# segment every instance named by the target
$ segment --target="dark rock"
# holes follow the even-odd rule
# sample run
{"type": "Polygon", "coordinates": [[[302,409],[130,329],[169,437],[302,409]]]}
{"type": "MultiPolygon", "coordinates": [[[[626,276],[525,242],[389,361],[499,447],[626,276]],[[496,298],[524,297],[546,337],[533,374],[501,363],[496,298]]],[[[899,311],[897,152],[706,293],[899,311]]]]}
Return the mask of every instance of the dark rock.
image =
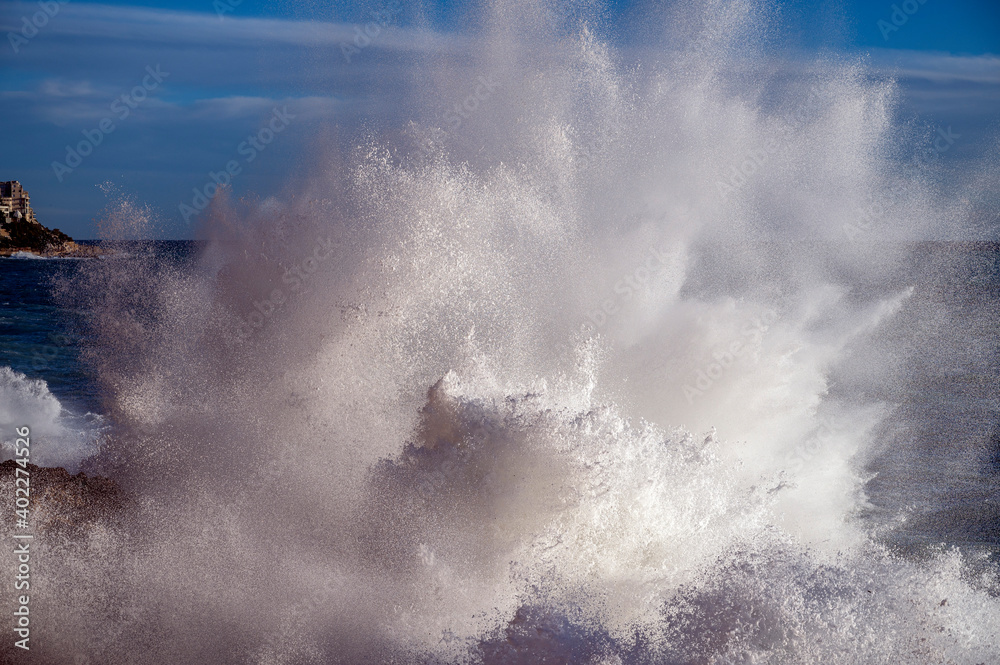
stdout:
{"type": "Polygon", "coordinates": [[[57,229],[49,229],[37,222],[25,217],[8,217],[0,216],[0,256],[8,256],[20,251],[26,251],[45,256],[82,257],[98,256],[106,252],[97,246],[81,246],[74,242],[71,237],[57,229]]]}
{"type": "Polygon", "coordinates": [[[28,482],[29,493],[28,520],[31,533],[45,533],[62,532],[68,535],[88,530],[100,521],[118,512],[123,505],[123,495],[114,482],[104,477],[94,476],[88,477],[83,472],[73,475],[62,468],[40,467],[29,463],[23,470],[27,475],[16,473],[21,467],[14,459],[0,463],[0,493],[13,524],[16,488],[25,486],[16,482],[16,478],[25,478],[28,482]]]}

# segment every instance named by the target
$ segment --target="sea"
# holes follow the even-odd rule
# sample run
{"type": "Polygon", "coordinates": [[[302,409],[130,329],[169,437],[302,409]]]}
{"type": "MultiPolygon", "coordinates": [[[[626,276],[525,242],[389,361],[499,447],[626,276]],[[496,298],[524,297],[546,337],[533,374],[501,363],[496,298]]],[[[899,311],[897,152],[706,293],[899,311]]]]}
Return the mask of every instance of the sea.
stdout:
{"type": "MultiPolygon", "coordinates": [[[[109,423],[103,414],[100,383],[83,357],[88,339],[81,326],[81,294],[59,299],[59,285],[72,282],[89,259],[79,258],[44,257],[29,251],[21,251],[2,261],[0,265],[0,394],[3,407],[2,419],[6,430],[4,459],[12,458],[13,429],[18,421],[29,422],[54,444],[51,456],[43,450],[35,462],[50,466],[61,466],[75,473],[79,471],[81,463],[96,452],[99,435],[108,429],[109,423]]],[[[154,241],[140,244],[164,259],[181,264],[196,251],[193,241],[154,241]]],[[[135,251],[136,243],[117,243],[115,251],[123,254],[135,251]]],[[[83,240],[80,245],[95,245],[99,242],[83,240]]]]}
{"type": "MultiPolygon", "coordinates": [[[[123,499],[84,524],[36,533],[32,545],[32,657],[54,663],[537,663],[733,665],[994,664],[1000,658],[1000,247],[981,224],[991,213],[985,159],[958,190],[943,164],[925,156],[935,131],[900,117],[896,84],[834,55],[786,68],[765,53],[754,3],[699,3],[648,59],[622,49],[544,3],[500,3],[473,58],[419,58],[406,66],[427,88],[401,93],[412,121],[338,144],[316,139],[316,167],[268,198],[218,196],[185,241],[140,240],[157,232],[133,197],[112,200],[100,221],[102,257],[75,259],[15,255],[0,260],[0,422],[5,458],[13,455],[14,427],[31,427],[33,463],[112,479],[123,499]],[[481,75],[499,92],[466,105],[460,122],[442,125],[442,100],[470,100],[481,75]]],[[[12,592],[0,595],[5,616],[17,609],[12,592]]],[[[55,501],[37,518],[58,518],[55,501]]],[[[19,657],[7,639],[0,654],[19,657]]]]}

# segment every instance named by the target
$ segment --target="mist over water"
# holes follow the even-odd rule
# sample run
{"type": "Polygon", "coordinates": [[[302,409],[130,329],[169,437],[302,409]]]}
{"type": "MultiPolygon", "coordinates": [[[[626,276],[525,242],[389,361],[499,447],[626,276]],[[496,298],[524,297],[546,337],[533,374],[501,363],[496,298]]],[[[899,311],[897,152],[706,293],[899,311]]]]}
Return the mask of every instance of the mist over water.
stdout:
{"type": "MultiPolygon", "coordinates": [[[[932,141],[896,117],[896,88],[869,76],[863,62],[779,60],[773,10],[766,3],[698,2],[661,18],[663,34],[644,55],[624,54],[601,37],[599,14],[567,13],[560,3],[496,2],[479,16],[473,51],[415,60],[404,126],[356,140],[351,151],[319,147],[308,179],[288,184],[287,195],[251,205],[217,196],[199,232],[204,243],[191,263],[167,260],[153,248],[90,264],[65,293],[94,293],[86,358],[97,374],[113,430],[83,466],[114,478],[131,497],[125,513],[69,543],[39,541],[44,658],[83,653],[90,662],[332,663],[385,662],[570,663],[987,663],[1000,661],[997,569],[984,536],[925,529],[930,547],[907,551],[895,536],[916,515],[940,515],[941,502],[971,508],[991,495],[989,433],[957,431],[933,459],[948,461],[949,473],[913,475],[928,460],[925,386],[945,376],[995,373],[994,300],[943,298],[940,285],[971,260],[968,251],[931,251],[916,240],[962,237],[970,192],[941,192],[932,166],[910,159],[932,141]]],[[[109,215],[111,233],[146,220],[128,201],[109,215]]]]}

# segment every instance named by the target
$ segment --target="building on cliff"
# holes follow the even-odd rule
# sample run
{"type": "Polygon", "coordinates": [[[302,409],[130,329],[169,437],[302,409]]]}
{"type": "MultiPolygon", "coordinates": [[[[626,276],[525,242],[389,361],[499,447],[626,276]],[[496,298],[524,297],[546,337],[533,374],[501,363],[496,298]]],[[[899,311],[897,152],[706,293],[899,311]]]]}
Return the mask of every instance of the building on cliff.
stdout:
{"type": "Polygon", "coordinates": [[[38,221],[30,205],[29,195],[18,181],[0,181],[0,256],[7,256],[20,251],[24,251],[49,256],[95,256],[101,253],[97,248],[80,247],[66,234],[57,229],[48,229],[38,221]]]}
{"type": "Polygon", "coordinates": [[[3,219],[10,218],[23,218],[34,223],[38,223],[30,204],[30,198],[27,192],[17,180],[11,181],[0,181],[0,215],[3,219]]]}

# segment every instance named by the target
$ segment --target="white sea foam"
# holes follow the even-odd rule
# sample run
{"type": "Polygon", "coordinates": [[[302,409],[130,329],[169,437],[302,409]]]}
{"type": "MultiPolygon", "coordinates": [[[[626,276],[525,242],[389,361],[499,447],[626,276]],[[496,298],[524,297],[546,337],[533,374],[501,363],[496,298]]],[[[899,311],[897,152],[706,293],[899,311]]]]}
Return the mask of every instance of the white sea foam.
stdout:
{"type": "MultiPolygon", "coordinates": [[[[204,229],[205,249],[194,269],[180,270],[143,253],[88,265],[81,278],[103,294],[90,311],[90,358],[108,391],[117,433],[104,452],[105,468],[137,497],[118,534],[109,528],[53,563],[47,574],[61,593],[60,627],[49,648],[70,650],[78,636],[96,661],[139,654],[148,662],[822,663],[979,663],[1000,661],[996,565],[944,548],[906,559],[879,544],[887,524],[864,519],[871,458],[894,421],[897,396],[933,343],[899,321],[933,321],[926,294],[915,288],[908,240],[961,218],[924,174],[904,171],[890,155],[905,131],[893,123],[895,90],[852,62],[789,63],[783,71],[765,55],[767,5],[735,1],[695,3],[673,15],[664,44],[671,56],[637,68],[553,3],[496,2],[483,18],[482,49],[457,62],[429,59],[411,64],[414,77],[435,87],[406,96],[413,122],[403,132],[361,142],[341,166],[317,169],[292,197],[249,208],[217,198],[204,229]],[[440,127],[441,100],[463,100],[480,85],[479,75],[498,87],[455,127],[440,127]],[[860,237],[845,230],[878,200],[860,237]],[[114,644],[93,639],[95,627],[114,624],[114,644]],[[760,157],[741,184],[729,173],[760,157]],[[97,579],[112,603],[75,579],[97,579]]],[[[126,200],[115,223],[142,222],[126,200]]]]}
{"type": "Polygon", "coordinates": [[[30,431],[30,462],[37,465],[63,467],[75,473],[81,462],[96,452],[98,439],[104,426],[103,418],[94,414],[75,414],[65,408],[51,392],[45,380],[29,378],[23,374],[3,365],[0,369],[0,430],[2,434],[2,454],[4,459],[15,458],[15,428],[28,427],[30,431]]]}

